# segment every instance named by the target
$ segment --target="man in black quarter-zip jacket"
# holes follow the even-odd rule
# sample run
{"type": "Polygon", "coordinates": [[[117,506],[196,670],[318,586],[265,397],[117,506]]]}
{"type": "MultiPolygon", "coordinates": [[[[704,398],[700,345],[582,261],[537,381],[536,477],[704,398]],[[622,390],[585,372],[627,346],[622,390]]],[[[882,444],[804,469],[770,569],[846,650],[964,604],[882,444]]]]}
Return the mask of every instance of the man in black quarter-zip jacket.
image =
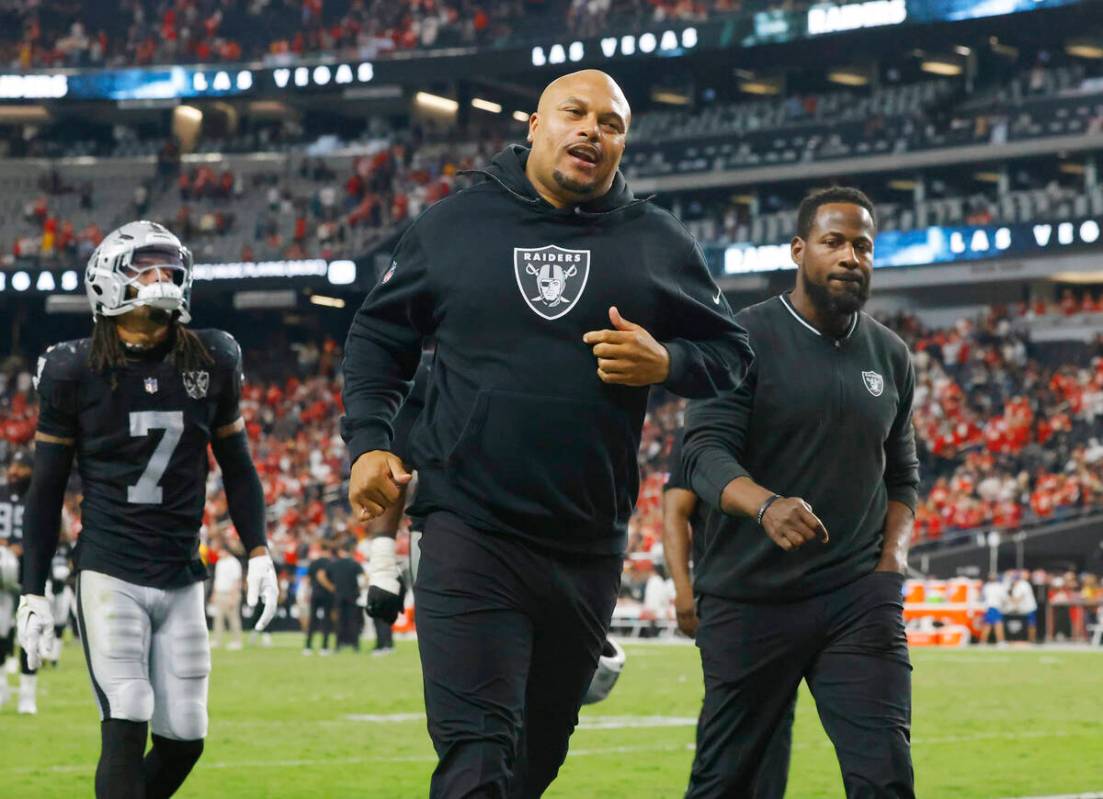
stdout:
{"type": "Polygon", "coordinates": [[[429,731],[440,759],[430,786],[430,797],[540,797],[563,763],[581,702],[597,665],[617,595],[628,522],[638,490],[637,452],[650,384],[690,397],[718,396],[738,388],[753,357],[746,338],[710,276],[696,242],[672,215],[632,195],[618,169],[631,117],[625,97],[610,76],[590,69],[562,77],[546,87],[529,127],[531,150],[514,146],[495,156],[481,183],[431,207],[414,222],[398,244],[393,262],[356,315],[346,343],[343,434],[351,452],[350,503],[365,519],[377,516],[395,501],[410,475],[391,449],[392,419],[408,389],[424,337],[437,341],[432,379],[425,408],[414,427],[410,448],[420,481],[411,513],[425,518],[415,596],[429,731]]]}
{"type": "Polygon", "coordinates": [[[688,799],[749,797],[767,745],[804,678],[840,761],[847,797],[909,799],[914,796],[910,746],[910,666],[902,616],[902,588],[919,478],[911,416],[914,374],[907,346],[892,332],[860,311],[869,295],[875,230],[872,202],[857,189],[835,188],[809,195],[801,204],[791,255],[798,268],[795,290],[743,310],[737,316],[759,356],[742,386],[729,397],[689,404],[683,463],[695,492],[713,508],[696,579],[700,621],[696,640],[701,652],[706,690],[688,799]]]}

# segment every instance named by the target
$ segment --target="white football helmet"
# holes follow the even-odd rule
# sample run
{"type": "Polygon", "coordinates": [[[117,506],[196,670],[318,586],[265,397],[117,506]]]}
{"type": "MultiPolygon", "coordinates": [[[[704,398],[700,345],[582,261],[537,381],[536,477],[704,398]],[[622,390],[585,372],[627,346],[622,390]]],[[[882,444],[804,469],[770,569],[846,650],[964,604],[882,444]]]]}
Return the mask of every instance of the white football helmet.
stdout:
{"type": "Polygon", "coordinates": [[[86,292],[94,315],[119,316],[139,306],[159,308],[174,314],[179,321],[185,324],[190,321],[190,300],[192,281],[192,254],[173,233],[158,223],[143,220],[128,223],[108,234],[93,253],[86,268],[85,279],[86,292]],[[169,271],[173,279],[143,283],[142,275],[153,268],[169,271]],[[140,256],[146,252],[167,256],[154,264],[142,265],[140,256]]]}
{"type": "Polygon", "coordinates": [[[603,647],[598,666],[583,700],[583,704],[592,704],[602,701],[610,694],[622,671],[626,660],[626,654],[621,646],[614,640],[607,638],[603,647]]]}

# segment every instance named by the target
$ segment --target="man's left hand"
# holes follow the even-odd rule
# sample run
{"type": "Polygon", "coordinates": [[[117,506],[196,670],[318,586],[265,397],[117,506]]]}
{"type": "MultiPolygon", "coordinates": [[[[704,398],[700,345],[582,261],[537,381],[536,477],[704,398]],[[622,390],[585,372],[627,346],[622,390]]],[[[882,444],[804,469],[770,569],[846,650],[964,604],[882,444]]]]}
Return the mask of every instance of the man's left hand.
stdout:
{"type": "Polygon", "coordinates": [[[623,318],[614,305],[609,310],[609,317],[614,329],[591,331],[584,334],[583,341],[592,347],[598,362],[598,376],[605,383],[639,387],[663,383],[669,377],[670,357],[666,348],[652,337],[646,329],[623,318]]]}
{"type": "Polygon", "coordinates": [[[274,564],[269,554],[266,553],[250,557],[248,561],[247,580],[247,604],[251,607],[255,607],[258,601],[263,601],[264,607],[260,618],[255,626],[255,630],[262,631],[266,628],[276,614],[279,596],[279,588],[277,576],[274,564]]]}

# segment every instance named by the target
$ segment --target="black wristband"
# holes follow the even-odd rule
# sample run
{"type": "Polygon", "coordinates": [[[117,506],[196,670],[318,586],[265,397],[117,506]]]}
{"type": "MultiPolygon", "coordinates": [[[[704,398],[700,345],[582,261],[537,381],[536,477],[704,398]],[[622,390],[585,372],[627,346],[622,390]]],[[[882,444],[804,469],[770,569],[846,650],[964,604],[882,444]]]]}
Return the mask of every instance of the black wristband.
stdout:
{"type": "Polygon", "coordinates": [[[772,494],[760,507],[756,515],[756,523],[761,526],[766,513],[772,504],[783,498],[777,494],[772,494]]]}

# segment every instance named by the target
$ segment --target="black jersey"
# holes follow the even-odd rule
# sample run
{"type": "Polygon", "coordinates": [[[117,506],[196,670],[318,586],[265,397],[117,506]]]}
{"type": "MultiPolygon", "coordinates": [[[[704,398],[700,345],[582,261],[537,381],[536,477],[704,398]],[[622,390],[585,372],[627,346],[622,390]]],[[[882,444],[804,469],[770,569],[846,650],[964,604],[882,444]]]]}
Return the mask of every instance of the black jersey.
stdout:
{"type": "Polygon", "coordinates": [[[215,430],[237,420],[242,377],[240,348],[230,334],[215,330],[196,331],[215,361],[212,368],[190,372],[179,372],[168,356],[169,344],[132,361],[125,367],[102,374],[89,367],[90,338],[52,346],[39,361],[36,383],[41,403],[38,430],[49,435],[74,439],[79,473],[83,485],[82,530],[74,558],[77,568],[99,571],[138,584],[163,588],[180,586],[203,579],[206,573],[198,554],[198,535],[203,513],[208,462],[208,446],[215,430]]]}
{"type": "Polygon", "coordinates": [[[7,485],[0,485],[0,540],[10,545],[17,545],[22,543],[23,534],[24,497],[7,485]]]}

